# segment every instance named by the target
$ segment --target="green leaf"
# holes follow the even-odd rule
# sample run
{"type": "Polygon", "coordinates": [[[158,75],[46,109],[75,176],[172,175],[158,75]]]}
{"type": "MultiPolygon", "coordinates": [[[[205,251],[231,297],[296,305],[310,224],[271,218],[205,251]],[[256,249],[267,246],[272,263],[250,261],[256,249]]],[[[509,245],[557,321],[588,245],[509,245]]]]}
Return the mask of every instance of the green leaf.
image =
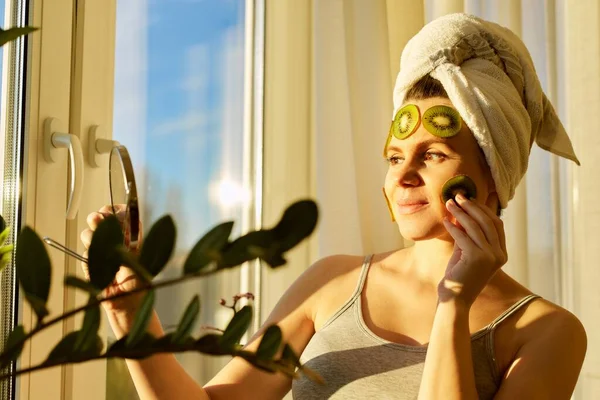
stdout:
{"type": "Polygon", "coordinates": [[[2,46],[9,42],[14,40],[22,36],[30,33],[34,31],[38,30],[38,28],[32,27],[15,27],[17,28],[12,28],[5,30],[0,29],[0,46],[2,46]]]}
{"type": "Polygon", "coordinates": [[[134,321],[126,342],[126,347],[134,347],[144,336],[147,330],[150,320],[152,316],[155,297],[154,290],[149,290],[145,296],[140,307],[135,316],[134,321]]]}
{"type": "Polygon", "coordinates": [[[283,336],[280,327],[276,325],[271,325],[266,330],[256,351],[256,357],[260,359],[265,359],[269,360],[273,358],[279,349],[281,345],[283,336]]]}
{"type": "Polygon", "coordinates": [[[182,344],[186,339],[188,337],[194,326],[198,317],[200,309],[200,300],[198,295],[196,295],[189,304],[186,309],[172,338],[171,342],[175,344],[182,344]]]}
{"type": "Polygon", "coordinates": [[[170,258],[174,250],[176,238],[176,228],[173,219],[167,215],[158,220],[151,228],[150,231],[144,240],[139,259],[139,261],[153,277],[159,274],[170,258]]]}
{"type": "Polygon", "coordinates": [[[222,259],[219,264],[219,268],[229,268],[257,258],[263,255],[267,254],[269,248],[273,247],[276,242],[275,238],[272,232],[268,230],[259,230],[250,232],[240,237],[227,245],[222,252],[222,259]]]}
{"type": "Polygon", "coordinates": [[[284,346],[283,352],[281,357],[281,361],[286,362],[292,365],[290,371],[292,374],[296,367],[309,379],[316,383],[323,385],[325,382],[323,378],[316,372],[302,365],[299,357],[290,346],[287,342],[284,346]]]}
{"type": "Polygon", "coordinates": [[[48,313],[46,306],[49,294],[51,281],[51,263],[45,245],[37,234],[30,227],[25,227],[21,232],[17,240],[16,265],[17,278],[24,292],[26,300],[29,302],[37,316],[39,324],[48,313]]]}
{"type": "Polygon", "coordinates": [[[244,350],[240,350],[235,353],[235,355],[244,359],[253,365],[253,366],[266,372],[273,373],[277,372],[278,370],[282,370],[280,365],[277,365],[273,360],[261,359],[257,357],[254,353],[244,350]]]}
{"type": "Polygon", "coordinates": [[[25,342],[22,341],[26,336],[25,330],[22,325],[18,325],[9,335],[4,349],[0,357],[0,369],[2,369],[9,365],[11,361],[18,359],[23,349],[25,342]]]}
{"type": "Polygon", "coordinates": [[[243,307],[237,312],[235,314],[222,335],[220,341],[221,346],[228,348],[232,348],[236,347],[243,336],[248,329],[252,321],[252,307],[248,305],[243,307]]]}
{"type": "Polygon", "coordinates": [[[68,334],[52,349],[44,363],[45,364],[55,365],[70,362],[78,362],[100,355],[103,347],[102,340],[98,335],[92,340],[85,342],[92,344],[87,347],[79,350],[76,346],[78,343],[81,331],[73,331],[68,334]]]}
{"type": "Polygon", "coordinates": [[[79,331],[71,332],[61,339],[57,345],[52,349],[44,363],[54,363],[65,362],[71,359],[74,348],[74,345],[77,340],[79,335],[79,331]]]}
{"type": "Polygon", "coordinates": [[[203,269],[213,261],[217,261],[219,258],[221,250],[226,246],[234,225],[234,222],[230,221],[218,225],[212,229],[202,237],[192,249],[189,254],[184,264],[184,274],[193,274],[203,269]]]}
{"type": "Polygon", "coordinates": [[[6,229],[7,225],[6,222],[2,216],[0,214],[0,232],[2,232],[6,229]]]}
{"type": "Polygon", "coordinates": [[[117,251],[122,245],[124,240],[122,230],[117,218],[112,214],[100,222],[92,237],[91,243],[89,249],[88,266],[91,283],[99,290],[106,288],[113,280],[121,265],[121,257],[117,251]]]}
{"type": "Polygon", "coordinates": [[[290,250],[311,234],[314,230],[317,224],[318,218],[318,208],[315,202],[311,200],[301,200],[291,205],[287,208],[278,224],[272,229],[279,243],[279,251],[284,252],[290,250]]]}
{"type": "Polygon", "coordinates": [[[123,245],[116,249],[120,260],[120,265],[128,267],[136,273],[139,278],[149,284],[152,281],[153,277],[146,269],[146,268],[139,263],[136,254],[129,252],[123,245]]]}
{"type": "Polygon", "coordinates": [[[43,318],[49,314],[49,312],[46,307],[46,303],[42,300],[33,295],[24,294],[26,299],[35,313],[39,317],[36,323],[36,327],[39,327],[43,322],[43,318]]]}
{"type": "Polygon", "coordinates": [[[106,353],[106,357],[116,357],[134,359],[141,359],[146,357],[155,352],[155,347],[158,343],[157,339],[146,331],[138,340],[136,344],[137,348],[133,349],[126,344],[130,335],[126,335],[112,344],[108,349],[106,353]],[[145,352],[141,349],[147,350],[145,352]]]}
{"type": "Polygon", "coordinates": [[[13,244],[9,244],[9,245],[0,246],[0,256],[2,256],[6,254],[7,253],[12,253],[14,246],[13,244]]]}
{"type": "Polygon", "coordinates": [[[262,259],[272,268],[276,268],[284,265],[288,262],[283,258],[279,252],[275,251],[271,251],[270,253],[264,254],[266,255],[259,257],[262,259]]]}
{"type": "Polygon", "coordinates": [[[89,282],[79,278],[75,276],[66,276],[64,280],[65,285],[83,290],[94,296],[98,295],[100,293],[98,289],[93,285],[89,282]]]}
{"type": "Polygon", "coordinates": [[[172,350],[177,348],[181,348],[183,346],[189,346],[195,344],[195,339],[191,336],[187,336],[181,341],[177,343],[173,343],[174,332],[169,332],[154,341],[153,346],[157,348],[165,350],[167,349],[172,350]]]}
{"type": "MultiPolygon", "coordinates": [[[[78,338],[74,345],[74,350],[78,352],[87,350],[94,347],[100,326],[100,321],[101,317],[99,304],[86,310],[84,317],[82,328],[80,329],[78,338]]],[[[93,297],[90,297],[89,304],[97,300],[93,297]]]]}
{"type": "Polygon", "coordinates": [[[231,350],[225,349],[221,347],[221,341],[222,335],[216,334],[206,334],[198,339],[195,344],[196,350],[204,354],[213,355],[222,355],[231,354],[231,350]]]}
{"type": "Polygon", "coordinates": [[[8,227],[6,227],[0,231],[0,245],[2,245],[6,240],[7,239],[10,232],[10,228],[8,227]]]}
{"type": "Polygon", "coordinates": [[[295,353],[293,349],[286,343],[283,350],[282,354],[281,359],[284,360],[291,362],[294,366],[296,366],[300,367],[301,365],[299,356],[295,353]]]}
{"type": "Polygon", "coordinates": [[[0,272],[9,264],[12,258],[12,251],[14,247],[13,244],[11,244],[6,246],[0,247],[0,272]]]}

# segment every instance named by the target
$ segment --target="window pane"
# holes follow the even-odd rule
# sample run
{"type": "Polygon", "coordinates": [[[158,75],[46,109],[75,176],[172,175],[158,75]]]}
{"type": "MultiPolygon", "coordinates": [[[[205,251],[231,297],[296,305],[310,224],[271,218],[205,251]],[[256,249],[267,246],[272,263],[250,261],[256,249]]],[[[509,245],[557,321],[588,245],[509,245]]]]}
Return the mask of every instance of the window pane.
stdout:
{"type": "MultiPolygon", "coordinates": [[[[199,238],[211,227],[226,220],[236,220],[234,235],[238,235],[242,212],[250,197],[242,178],[243,155],[244,43],[244,0],[154,0],[119,0],[117,8],[117,25],[113,138],[128,147],[134,166],[145,231],[164,214],[172,215],[178,227],[176,255],[157,279],[173,278],[180,275],[186,255],[199,238]]],[[[212,277],[162,289],[157,292],[157,310],[165,329],[174,328],[180,319],[180,314],[195,294],[201,295],[202,312],[194,337],[201,334],[200,325],[222,327],[231,318],[231,310],[218,305],[220,297],[229,300],[240,291],[238,269],[212,277]]],[[[187,370],[200,384],[204,384],[229,360],[225,357],[216,358],[193,353],[176,355],[187,370]]],[[[107,398],[135,398],[123,361],[111,361],[108,365],[107,398]]]]}

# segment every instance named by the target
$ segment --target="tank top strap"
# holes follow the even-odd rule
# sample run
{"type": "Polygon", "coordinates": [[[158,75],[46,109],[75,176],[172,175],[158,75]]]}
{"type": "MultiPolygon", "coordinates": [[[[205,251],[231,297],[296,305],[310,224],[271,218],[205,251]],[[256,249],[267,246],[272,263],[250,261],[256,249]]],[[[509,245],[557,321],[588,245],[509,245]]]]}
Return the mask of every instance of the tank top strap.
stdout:
{"type": "Polygon", "coordinates": [[[325,322],[321,328],[321,331],[330,325],[343,314],[355,304],[357,303],[357,299],[360,298],[361,293],[363,289],[369,267],[374,254],[372,254],[365,256],[362,266],[358,282],[354,291],[345,303],[325,322]]]}
{"type": "Polygon", "coordinates": [[[370,254],[365,257],[361,269],[361,271],[357,285],[352,295],[351,302],[360,296],[364,287],[369,268],[374,254],[370,254]]]}
{"type": "Polygon", "coordinates": [[[486,351],[488,355],[492,372],[493,378],[499,386],[502,377],[498,369],[498,365],[495,353],[495,329],[498,325],[531,301],[537,298],[541,298],[541,296],[533,294],[529,294],[518,301],[506,310],[491,323],[488,326],[486,330],[486,351]]]}
{"type": "Polygon", "coordinates": [[[498,325],[531,301],[537,298],[541,298],[541,296],[534,294],[530,294],[518,301],[506,310],[493,321],[489,326],[489,330],[493,330],[498,325]]]}

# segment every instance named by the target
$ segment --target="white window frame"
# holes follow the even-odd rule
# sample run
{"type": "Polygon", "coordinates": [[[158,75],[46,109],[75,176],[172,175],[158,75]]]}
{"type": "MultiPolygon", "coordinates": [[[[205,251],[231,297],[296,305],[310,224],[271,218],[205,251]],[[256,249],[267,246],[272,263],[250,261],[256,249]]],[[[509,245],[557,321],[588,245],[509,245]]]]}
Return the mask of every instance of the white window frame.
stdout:
{"type": "MultiPolygon", "coordinates": [[[[56,151],[55,163],[45,162],[43,155],[43,126],[46,118],[57,118],[59,129],[68,132],[70,101],[70,83],[72,20],[72,0],[54,0],[50,2],[31,0],[29,6],[31,11],[30,25],[44,28],[29,36],[28,61],[26,120],[26,136],[25,143],[22,224],[34,228],[40,235],[49,236],[58,241],[64,241],[66,232],[65,211],[67,202],[68,156],[66,151],[56,151]]],[[[30,399],[62,399],[64,368],[58,367],[23,375],[17,379],[17,398],[21,400],[30,399]]],[[[65,334],[65,326],[55,326],[35,336],[25,347],[20,358],[19,368],[25,368],[43,361],[50,350],[65,334]]],[[[54,315],[64,312],[64,291],[63,284],[65,256],[59,252],[51,251],[50,255],[53,267],[51,289],[47,307],[54,315]]],[[[20,319],[28,332],[34,323],[34,316],[27,303],[20,300],[20,319]]]]}
{"type": "MultiPolygon", "coordinates": [[[[27,116],[28,135],[25,159],[25,171],[23,224],[33,227],[40,235],[49,236],[80,253],[84,250],[78,234],[87,227],[86,216],[108,202],[107,155],[99,156],[100,168],[90,167],[87,154],[89,130],[93,126],[100,126],[105,139],[112,137],[116,19],[116,0],[30,0],[31,25],[43,28],[30,37],[27,116]],[[44,120],[49,117],[59,119],[61,130],[79,136],[84,154],[84,190],[78,215],[74,221],[65,221],[65,206],[67,202],[68,163],[67,151],[57,152],[57,162],[49,163],[44,160],[41,147],[44,120]]],[[[270,226],[279,218],[285,206],[298,199],[309,197],[313,190],[310,180],[310,86],[301,94],[302,98],[292,98],[284,92],[295,80],[287,68],[290,62],[282,49],[289,45],[274,37],[265,43],[265,31],[284,28],[277,24],[278,16],[297,12],[292,5],[282,5],[269,0],[246,0],[246,103],[244,138],[247,158],[245,177],[256,196],[243,221],[244,230],[270,226]],[[286,126],[285,116],[298,111],[298,100],[305,106],[306,123],[286,133],[292,140],[287,140],[280,134],[294,127],[286,126]],[[264,79],[270,81],[271,91],[263,91],[264,79]],[[269,169],[263,171],[263,162],[269,169]],[[287,162],[293,156],[295,162],[287,162]]],[[[17,381],[17,400],[71,399],[106,400],[106,360],[100,360],[39,371],[21,376],[17,381]]],[[[268,271],[257,262],[242,267],[241,287],[252,291],[274,287],[269,293],[258,293],[255,329],[262,323],[283,291],[308,265],[310,258],[310,246],[304,243],[290,255],[290,265],[277,271],[268,271]]],[[[79,263],[57,251],[49,249],[53,265],[52,286],[48,307],[56,315],[86,302],[85,296],[71,289],[66,290],[62,282],[66,274],[82,275],[79,263]]],[[[23,368],[43,360],[54,345],[65,335],[81,325],[81,315],[41,334],[25,347],[19,367],[23,368]]],[[[306,36],[306,21],[301,22],[294,31],[293,41],[302,41],[305,57],[310,55],[310,35],[306,36]]],[[[34,322],[34,315],[26,303],[22,302],[21,319],[28,330],[34,322]]],[[[311,60],[307,59],[301,73],[303,82],[309,82],[311,60]]],[[[310,19],[310,7],[301,7],[305,20],[310,19]]],[[[107,328],[104,312],[101,335],[107,328]]]]}

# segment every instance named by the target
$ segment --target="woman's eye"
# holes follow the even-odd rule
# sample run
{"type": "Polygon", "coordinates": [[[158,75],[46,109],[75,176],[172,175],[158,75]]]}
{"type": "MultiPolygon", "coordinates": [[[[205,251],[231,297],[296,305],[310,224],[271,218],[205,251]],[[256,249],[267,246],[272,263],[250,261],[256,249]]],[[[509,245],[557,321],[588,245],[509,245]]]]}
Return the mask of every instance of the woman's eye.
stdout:
{"type": "Polygon", "coordinates": [[[425,155],[427,160],[439,161],[443,160],[446,156],[445,154],[441,153],[431,152],[429,152],[425,155]]]}
{"type": "Polygon", "coordinates": [[[398,156],[390,156],[392,157],[388,157],[387,160],[390,165],[396,165],[402,161],[402,159],[398,156]]]}

